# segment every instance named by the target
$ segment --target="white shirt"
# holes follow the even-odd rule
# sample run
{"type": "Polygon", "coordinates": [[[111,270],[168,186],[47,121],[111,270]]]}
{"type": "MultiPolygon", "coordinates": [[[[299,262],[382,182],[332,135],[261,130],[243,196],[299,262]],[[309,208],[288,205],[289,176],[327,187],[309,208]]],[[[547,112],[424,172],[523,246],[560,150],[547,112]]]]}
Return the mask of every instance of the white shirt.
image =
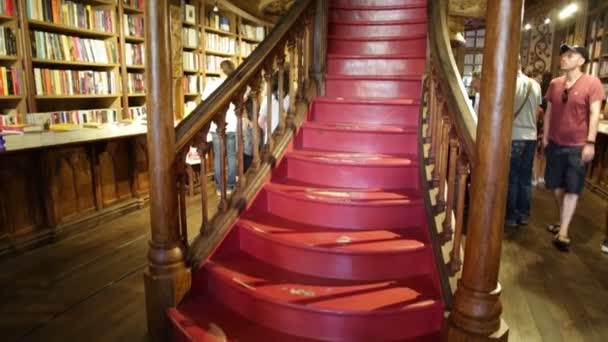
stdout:
{"type": "Polygon", "coordinates": [[[537,110],[541,103],[541,87],[535,80],[528,77],[520,71],[517,76],[516,81],[516,86],[514,102],[514,111],[517,111],[521,107],[522,109],[518,115],[514,117],[512,135],[512,140],[537,140],[537,129],[536,125],[537,121],[537,110]],[[529,96],[526,98],[529,82],[531,82],[531,88],[529,96]]]}
{"type": "MultiPolygon", "coordinates": [[[[267,121],[266,123],[268,113],[267,96],[264,96],[261,104],[260,113],[258,120],[259,125],[265,132],[267,129],[267,121]]],[[[279,103],[276,97],[273,94],[272,99],[272,112],[271,123],[272,131],[275,130],[279,123],[279,103]]],[[[283,100],[283,111],[285,112],[289,111],[290,99],[289,95],[286,95],[283,100]]]]}
{"type": "MultiPolygon", "coordinates": [[[[237,124],[238,120],[235,111],[235,107],[233,103],[230,103],[228,110],[226,113],[226,133],[233,132],[237,132],[237,124]]],[[[204,102],[225,80],[225,78],[219,78],[215,80],[206,84],[202,97],[204,102]]],[[[210,132],[216,132],[217,128],[215,122],[212,122],[210,128],[210,132]]],[[[207,141],[211,140],[208,134],[207,141]]]]}

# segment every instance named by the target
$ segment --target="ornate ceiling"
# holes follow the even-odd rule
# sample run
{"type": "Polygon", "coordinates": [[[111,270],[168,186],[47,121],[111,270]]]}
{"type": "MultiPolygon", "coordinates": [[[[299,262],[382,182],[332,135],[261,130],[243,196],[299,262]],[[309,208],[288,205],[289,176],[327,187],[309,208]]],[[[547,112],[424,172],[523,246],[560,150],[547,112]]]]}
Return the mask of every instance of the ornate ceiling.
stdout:
{"type": "Polygon", "coordinates": [[[295,0],[229,0],[235,5],[244,10],[258,17],[277,16],[285,12],[286,8],[287,10],[295,0]]]}

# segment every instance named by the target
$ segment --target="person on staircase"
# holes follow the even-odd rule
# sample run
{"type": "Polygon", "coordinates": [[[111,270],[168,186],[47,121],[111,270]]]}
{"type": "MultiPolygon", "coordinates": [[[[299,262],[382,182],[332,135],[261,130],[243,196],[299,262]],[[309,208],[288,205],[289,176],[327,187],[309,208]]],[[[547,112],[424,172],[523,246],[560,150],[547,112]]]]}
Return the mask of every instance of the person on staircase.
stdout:
{"type": "Polygon", "coordinates": [[[521,59],[519,65],[516,81],[514,108],[516,108],[514,115],[512,134],[512,140],[506,218],[505,223],[507,227],[516,227],[520,225],[527,225],[530,214],[530,202],[533,164],[536,147],[537,131],[536,123],[537,119],[537,111],[541,103],[541,87],[535,80],[527,76],[522,72],[521,59]]]}
{"type": "MultiPolygon", "coordinates": [[[[235,111],[234,105],[231,103],[226,114],[226,132],[225,139],[227,158],[227,192],[231,193],[235,186],[236,182],[236,143],[237,117],[235,111]]],[[[210,134],[212,139],[214,156],[214,178],[216,186],[216,192],[219,194],[221,186],[220,177],[221,177],[220,170],[221,161],[220,158],[220,145],[219,136],[216,131],[217,127],[213,122],[210,128],[210,134]]],[[[223,77],[210,84],[206,85],[203,97],[205,99],[222,84],[227,77],[236,69],[235,64],[230,60],[225,60],[220,63],[220,67],[223,73],[223,77]]]]}
{"type": "Polygon", "coordinates": [[[589,61],[589,55],[586,48],[578,46],[570,46],[565,44],[560,47],[560,68],[566,75],[552,79],[545,97],[548,103],[544,122],[545,133],[543,141],[547,163],[545,177],[546,187],[554,192],[559,207],[560,219],[560,225],[548,225],[548,231],[554,234],[553,243],[560,251],[568,251],[570,246],[569,227],[574,214],[579,196],[583,189],[586,172],[584,164],[591,161],[595,154],[595,144],[600,115],[601,103],[605,96],[601,81],[596,77],[584,74],[581,67],[589,61]]]}
{"type": "MultiPolygon", "coordinates": [[[[279,86],[278,82],[279,76],[278,72],[275,72],[272,78],[272,107],[271,126],[272,130],[270,134],[276,129],[279,123],[279,86]]],[[[268,105],[267,96],[264,96],[262,100],[258,122],[259,127],[264,131],[264,143],[266,140],[267,135],[268,137],[267,127],[268,105]]],[[[289,88],[289,73],[284,69],[283,92],[284,98],[282,99],[283,103],[283,110],[288,112],[290,103],[289,88]]]]}

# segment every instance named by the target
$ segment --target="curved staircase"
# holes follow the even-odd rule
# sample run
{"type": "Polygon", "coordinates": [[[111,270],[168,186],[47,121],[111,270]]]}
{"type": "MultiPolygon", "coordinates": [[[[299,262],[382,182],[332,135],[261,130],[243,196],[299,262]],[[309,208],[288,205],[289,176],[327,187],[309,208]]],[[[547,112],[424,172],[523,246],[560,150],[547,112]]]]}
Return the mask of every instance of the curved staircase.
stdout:
{"type": "Polygon", "coordinates": [[[272,177],[209,260],[194,274],[191,293],[182,304],[168,313],[174,328],[174,339],[178,341],[285,341],[437,341],[443,324],[444,308],[420,187],[418,120],[420,109],[421,81],[426,62],[426,0],[335,0],[330,3],[326,96],[313,99],[307,121],[302,125],[293,144],[272,173],[272,177]]]}

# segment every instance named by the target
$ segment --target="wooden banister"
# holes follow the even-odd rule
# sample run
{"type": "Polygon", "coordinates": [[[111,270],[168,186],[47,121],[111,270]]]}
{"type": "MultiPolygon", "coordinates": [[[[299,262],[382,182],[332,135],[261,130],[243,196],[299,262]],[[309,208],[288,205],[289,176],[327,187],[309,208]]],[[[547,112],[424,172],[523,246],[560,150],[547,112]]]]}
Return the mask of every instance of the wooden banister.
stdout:
{"type": "Polygon", "coordinates": [[[425,175],[423,189],[438,188],[433,191],[435,202],[434,211],[427,205],[427,212],[432,212],[433,240],[437,255],[443,256],[445,270],[440,273],[461,277],[451,290],[455,290],[446,336],[449,341],[475,341],[506,340],[509,330],[501,319],[500,288],[498,277],[506,201],[512,124],[512,116],[504,113],[513,113],[517,57],[522,16],[522,0],[497,0],[488,2],[487,27],[478,121],[467,96],[450,44],[447,21],[447,0],[428,1],[430,55],[426,86],[426,120],[420,120],[427,125],[421,140],[429,146],[423,159],[425,166],[433,166],[431,173],[425,175]]]}
{"type": "Polygon", "coordinates": [[[148,256],[149,266],[145,276],[146,304],[149,334],[152,340],[169,341],[169,327],[165,312],[167,308],[177,305],[188,291],[191,283],[191,269],[195,270],[223,240],[238,216],[261,188],[275,164],[290,145],[307,112],[309,99],[316,93],[316,83],[310,82],[313,53],[326,48],[312,42],[312,32],[327,32],[327,28],[312,28],[313,23],[327,23],[327,11],[317,11],[317,8],[327,8],[327,0],[298,0],[276,25],[269,35],[238,68],[212,94],[175,128],[172,121],[173,103],[172,95],[169,0],[150,0],[146,7],[146,75],[148,94],[148,137],[150,172],[150,205],[152,234],[148,256]],[[201,212],[196,219],[200,219],[200,233],[189,246],[188,222],[195,221],[187,206],[186,193],[194,193],[195,173],[191,165],[186,166],[187,156],[191,156],[190,163],[195,163],[197,153],[200,158],[200,194],[201,212]],[[211,145],[206,139],[213,123],[217,127],[214,132],[217,159],[213,166],[219,173],[218,209],[210,207],[215,198],[208,191],[206,153],[211,145]],[[263,139],[257,125],[263,97],[266,97],[266,133],[263,139]],[[227,132],[227,114],[233,108],[237,122],[235,132],[227,132]],[[251,165],[245,170],[245,135],[251,139],[251,165]],[[252,103],[251,120],[245,121],[245,95],[248,89],[252,103]],[[274,122],[272,102],[279,98],[278,122],[274,122]],[[283,104],[283,95],[288,94],[283,87],[289,80],[290,105],[283,104]],[[272,82],[277,77],[279,88],[278,94],[273,94],[272,82]],[[237,182],[234,189],[228,189],[228,180],[237,182]],[[228,157],[229,151],[238,155],[234,159],[228,157]],[[286,64],[287,48],[289,60],[286,64]]]}

